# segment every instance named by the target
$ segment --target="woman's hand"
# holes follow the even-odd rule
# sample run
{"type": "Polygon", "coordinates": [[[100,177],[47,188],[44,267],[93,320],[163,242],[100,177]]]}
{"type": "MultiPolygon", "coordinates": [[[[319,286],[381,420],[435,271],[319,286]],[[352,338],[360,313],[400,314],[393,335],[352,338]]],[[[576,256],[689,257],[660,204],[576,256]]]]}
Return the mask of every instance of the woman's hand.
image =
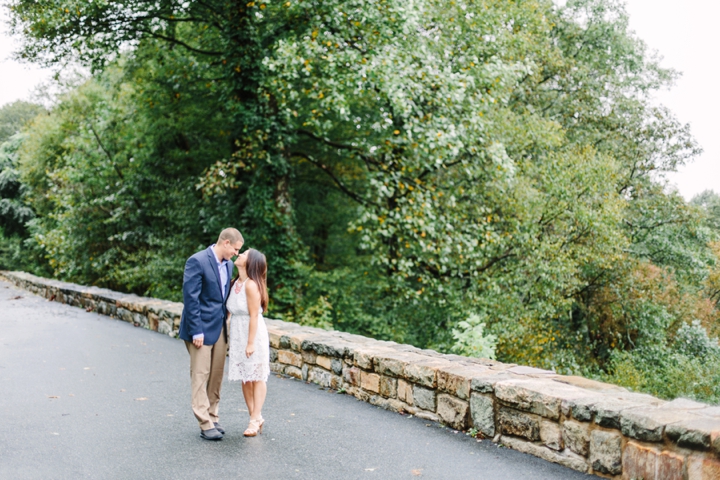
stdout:
{"type": "Polygon", "coordinates": [[[255,352],[255,348],[254,344],[251,343],[250,342],[246,348],[246,356],[249,358],[255,352]]]}

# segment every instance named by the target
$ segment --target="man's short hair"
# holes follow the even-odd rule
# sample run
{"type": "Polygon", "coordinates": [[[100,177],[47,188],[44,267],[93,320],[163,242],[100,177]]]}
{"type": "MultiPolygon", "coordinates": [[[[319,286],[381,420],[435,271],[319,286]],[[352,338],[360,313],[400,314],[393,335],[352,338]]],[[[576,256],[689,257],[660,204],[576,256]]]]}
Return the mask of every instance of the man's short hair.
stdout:
{"type": "Polygon", "coordinates": [[[244,243],[243,237],[237,229],[233,228],[227,228],[222,230],[218,238],[218,244],[226,240],[229,240],[231,244],[235,244],[239,242],[244,243]]]}

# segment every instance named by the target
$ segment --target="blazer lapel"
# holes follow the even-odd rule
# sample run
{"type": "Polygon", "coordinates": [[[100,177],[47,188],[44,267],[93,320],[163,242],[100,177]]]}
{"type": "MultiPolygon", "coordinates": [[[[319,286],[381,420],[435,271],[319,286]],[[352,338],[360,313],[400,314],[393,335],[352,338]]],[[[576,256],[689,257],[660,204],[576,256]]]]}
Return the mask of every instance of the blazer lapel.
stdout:
{"type": "MultiPolygon", "coordinates": [[[[212,247],[209,247],[207,251],[208,253],[209,259],[211,263],[211,270],[213,271],[218,284],[218,288],[222,295],[224,294],[217,265],[217,261],[214,252],[212,251],[212,247]]],[[[223,296],[224,301],[225,296],[223,296]]]]}
{"type": "Polygon", "coordinates": [[[227,263],[227,279],[225,291],[225,299],[229,295],[230,285],[232,277],[233,267],[233,263],[229,261],[227,263]]]}

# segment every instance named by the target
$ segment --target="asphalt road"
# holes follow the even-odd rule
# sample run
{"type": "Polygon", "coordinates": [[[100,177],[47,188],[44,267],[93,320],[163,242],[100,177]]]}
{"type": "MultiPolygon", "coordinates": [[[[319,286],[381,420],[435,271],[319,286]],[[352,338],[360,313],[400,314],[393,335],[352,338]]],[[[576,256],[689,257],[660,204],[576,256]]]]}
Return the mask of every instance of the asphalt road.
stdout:
{"type": "Polygon", "coordinates": [[[430,422],[382,410],[352,397],[323,390],[314,385],[273,375],[269,381],[263,435],[248,440],[241,435],[248,422],[239,383],[224,383],[220,416],[227,433],[220,443],[202,440],[190,408],[189,358],[183,342],[93,313],[46,300],[0,281],[0,479],[175,479],[213,477],[267,479],[394,479],[417,478],[442,479],[586,479],[591,477],[485,441],[479,441],[430,422]]]}

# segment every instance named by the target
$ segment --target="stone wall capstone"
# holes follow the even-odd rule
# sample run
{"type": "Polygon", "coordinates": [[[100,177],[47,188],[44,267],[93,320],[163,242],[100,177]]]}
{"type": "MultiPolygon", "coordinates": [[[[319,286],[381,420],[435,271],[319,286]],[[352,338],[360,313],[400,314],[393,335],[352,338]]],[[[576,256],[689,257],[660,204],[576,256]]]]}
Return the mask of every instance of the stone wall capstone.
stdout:
{"type": "MultiPolygon", "coordinates": [[[[338,390],[385,409],[443,423],[452,429],[477,431],[478,435],[509,447],[579,471],[615,479],[672,480],[720,480],[720,408],[686,399],[664,401],[649,395],[631,392],[623,388],[579,377],[558,375],[551,371],[488,360],[450,355],[347,333],[324,330],[266,318],[271,344],[271,369],[275,372],[338,390]]],[[[20,287],[52,300],[98,312],[160,333],[177,336],[183,304],[41,278],[22,272],[1,272],[0,276],[20,287]]]]}

